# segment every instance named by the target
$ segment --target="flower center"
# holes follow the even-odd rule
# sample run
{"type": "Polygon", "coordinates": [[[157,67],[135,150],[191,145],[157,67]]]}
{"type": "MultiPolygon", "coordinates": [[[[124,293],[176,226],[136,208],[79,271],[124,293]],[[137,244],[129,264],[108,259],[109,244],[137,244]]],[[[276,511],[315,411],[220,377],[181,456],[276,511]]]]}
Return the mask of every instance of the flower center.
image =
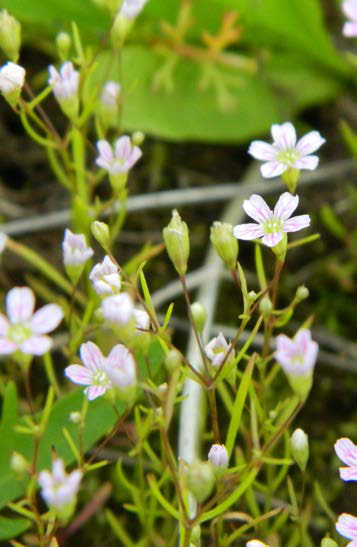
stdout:
{"type": "Polygon", "coordinates": [[[104,371],[100,371],[100,370],[92,374],[91,381],[92,379],[92,385],[103,386],[104,386],[108,383],[108,379],[107,375],[104,371]]]}
{"type": "Polygon", "coordinates": [[[10,340],[16,344],[19,345],[24,342],[29,338],[31,337],[32,333],[30,327],[24,324],[14,324],[9,328],[8,335],[7,335],[10,340]]]}
{"type": "Polygon", "coordinates": [[[274,217],[271,217],[264,225],[264,232],[267,234],[279,232],[281,232],[283,228],[283,223],[278,219],[274,217]]]}
{"type": "Polygon", "coordinates": [[[297,366],[305,364],[304,363],[304,355],[300,352],[297,351],[296,353],[291,356],[291,362],[293,365],[297,365],[297,366]]]}
{"type": "Polygon", "coordinates": [[[277,160],[282,163],[288,166],[293,166],[294,163],[299,159],[300,159],[300,155],[298,151],[297,150],[293,148],[294,149],[290,149],[284,150],[279,152],[277,156],[277,160]]]}

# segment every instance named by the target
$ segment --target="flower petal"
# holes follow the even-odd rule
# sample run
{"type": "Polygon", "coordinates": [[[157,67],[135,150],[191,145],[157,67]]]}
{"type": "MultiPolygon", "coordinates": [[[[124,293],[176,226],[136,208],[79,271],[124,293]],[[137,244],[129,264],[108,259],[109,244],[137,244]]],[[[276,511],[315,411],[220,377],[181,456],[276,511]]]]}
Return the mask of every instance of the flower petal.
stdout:
{"type": "Polygon", "coordinates": [[[4,315],[0,313],[0,336],[6,336],[7,333],[9,328],[9,322],[5,315],[4,315]]]}
{"type": "Polygon", "coordinates": [[[64,374],[73,382],[77,384],[84,385],[91,385],[92,382],[91,377],[91,372],[85,367],[81,365],[74,364],[65,368],[64,374]]]}
{"type": "Polygon", "coordinates": [[[353,21],[357,21],[357,2],[354,0],[347,0],[343,2],[342,7],[343,13],[349,18],[353,21]]]}
{"type": "Polygon", "coordinates": [[[118,344],[113,347],[108,356],[106,360],[106,365],[110,367],[114,367],[116,366],[125,360],[128,354],[128,350],[125,346],[121,344],[118,344]]]}
{"type": "Polygon", "coordinates": [[[48,333],[52,331],[58,326],[61,321],[63,317],[63,311],[58,305],[54,304],[48,304],[36,311],[31,320],[30,324],[32,329],[34,333],[39,334],[44,334],[48,333]]]}
{"type": "Polygon", "coordinates": [[[49,351],[52,346],[52,340],[47,336],[35,336],[37,335],[31,337],[20,345],[19,348],[22,352],[26,354],[37,355],[44,355],[48,351],[49,351]]]}
{"type": "Polygon", "coordinates": [[[237,239],[248,240],[256,239],[265,234],[259,224],[249,223],[245,224],[238,225],[233,228],[233,234],[237,239]]]}
{"type": "Polygon", "coordinates": [[[17,345],[13,342],[4,337],[0,337],[0,355],[7,355],[12,353],[17,350],[17,345]]]}
{"type": "Polygon", "coordinates": [[[297,207],[299,202],[299,197],[296,195],[294,196],[288,192],[284,192],[280,197],[274,209],[274,217],[280,220],[285,221],[290,217],[297,207]]]}
{"type": "Polygon", "coordinates": [[[131,152],[131,141],[129,137],[124,135],[116,140],[115,147],[115,157],[118,159],[126,160],[128,159],[131,152]]]}
{"type": "Polygon", "coordinates": [[[107,388],[108,387],[100,386],[90,386],[84,390],[84,392],[87,396],[90,401],[104,394],[107,388]]]}
{"type": "Polygon", "coordinates": [[[319,162],[319,160],[318,156],[312,155],[308,156],[306,156],[299,159],[294,162],[293,167],[297,169],[303,169],[312,170],[316,169],[317,166],[319,162]]]}
{"type": "Polygon", "coordinates": [[[103,366],[104,358],[100,350],[97,345],[90,341],[89,342],[82,344],[80,348],[80,355],[82,360],[86,367],[93,371],[103,370],[103,366]]]}
{"type": "Polygon", "coordinates": [[[113,160],[113,151],[108,141],[107,141],[103,139],[97,142],[97,147],[100,154],[100,158],[105,161],[109,163],[113,160]]]}
{"type": "Polygon", "coordinates": [[[357,467],[340,467],[339,470],[340,474],[340,478],[345,481],[357,481],[357,467]]]}
{"type": "Polygon", "coordinates": [[[337,531],[344,537],[351,539],[357,539],[357,518],[348,514],[344,513],[339,516],[336,526],[337,531]]]}
{"type": "Polygon", "coordinates": [[[353,37],[357,36],[357,23],[351,22],[346,22],[343,26],[342,33],[344,36],[349,37],[353,37]]]}
{"type": "Polygon", "coordinates": [[[317,131],[311,131],[301,138],[298,142],[296,146],[296,150],[300,151],[301,156],[306,156],[310,154],[320,148],[326,141],[325,139],[321,137],[320,133],[317,131]]]}
{"type": "Polygon", "coordinates": [[[258,140],[252,142],[249,147],[248,152],[253,157],[258,160],[273,161],[276,157],[276,150],[272,145],[267,143],[263,141],[258,140]]]}
{"type": "Polygon", "coordinates": [[[34,293],[30,288],[26,287],[16,287],[7,292],[6,303],[7,314],[11,323],[20,323],[28,321],[32,317],[35,301],[34,293]]]}
{"type": "Polygon", "coordinates": [[[296,143],[296,132],[294,127],[289,121],[281,125],[276,124],[272,125],[271,130],[272,135],[274,142],[279,148],[281,150],[288,150],[294,148],[296,143]]]}
{"type": "Polygon", "coordinates": [[[283,233],[281,232],[274,232],[272,233],[266,234],[262,239],[262,243],[270,247],[274,247],[276,245],[281,241],[283,237],[283,233]]]}
{"type": "Polygon", "coordinates": [[[290,218],[286,221],[284,225],[283,231],[286,232],[295,232],[307,227],[310,225],[311,220],[309,215],[301,215],[290,218]]]}
{"type": "Polygon", "coordinates": [[[262,197],[254,193],[248,200],[244,200],[243,204],[243,208],[247,215],[254,219],[254,220],[260,224],[264,223],[266,221],[270,218],[272,213],[265,201],[262,197]]]}
{"type": "Polygon", "coordinates": [[[357,466],[357,446],[348,438],[339,438],[336,442],[334,447],[337,455],[340,460],[344,463],[349,466],[357,466]]]}
{"type": "Polygon", "coordinates": [[[272,178],[278,176],[279,176],[288,169],[288,166],[280,162],[276,161],[269,161],[271,162],[264,163],[260,168],[262,176],[265,178],[272,178]]]}

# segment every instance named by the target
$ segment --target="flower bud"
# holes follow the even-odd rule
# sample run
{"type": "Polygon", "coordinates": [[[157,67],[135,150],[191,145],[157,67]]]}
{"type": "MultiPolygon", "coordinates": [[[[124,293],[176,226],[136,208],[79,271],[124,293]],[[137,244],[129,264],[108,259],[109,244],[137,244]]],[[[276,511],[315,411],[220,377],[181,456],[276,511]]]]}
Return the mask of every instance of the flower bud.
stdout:
{"type": "Polygon", "coordinates": [[[218,222],[214,222],[211,231],[210,239],[220,257],[227,267],[227,268],[231,270],[235,269],[237,260],[239,247],[238,246],[238,240],[233,235],[233,227],[231,224],[218,222]]]}
{"type": "Polygon", "coordinates": [[[329,538],[323,538],[321,542],[321,547],[338,547],[338,545],[333,539],[329,538]]]}
{"type": "Polygon", "coordinates": [[[228,467],[229,456],[226,447],[222,444],[214,444],[210,449],[208,455],[208,459],[214,467],[222,468],[224,469],[228,467]]]}
{"type": "Polygon", "coordinates": [[[141,131],[135,131],[132,135],[131,140],[133,145],[135,145],[139,147],[143,144],[145,138],[145,134],[141,131]]]}
{"type": "Polygon", "coordinates": [[[305,471],[309,455],[309,449],[308,438],[304,431],[300,429],[296,429],[291,437],[290,442],[292,455],[295,461],[303,472],[305,471]]]}
{"type": "Polygon", "coordinates": [[[247,297],[251,304],[254,303],[257,298],[258,294],[257,296],[257,293],[254,290],[250,291],[247,295],[247,297]]]}
{"type": "Polygon", "coordinates": [[[93,236],[103,248],[104,250],[108,251],[108,250],[110,246],[110,236],[109,227],[106,223],[98,221],[94,221],[91,225],[91,231],[93,236]]]}
{"type": "Polygon", "coordinates": [[[266,296],[260,301],[259,305],[259,309],[264,318],[265,319],[269,318],[273,308],[272,303],[269,297],[267,296],[266,296]]]}
{"type": "Polygon", "coordinates": [[[246,547],[269,547],[268,545],[264,543],[259,540],[254,539],[252,540],[251,540],[246,543],[246,547]]]}
{"type": "Polygon", "coordinates": [[[8,62],[0,68],[0,90],[2,94],[7,101],[11,105],[9,106],[15,107],[19,99],[24,82],[25,78],[25,69],[19,65],[12,62],[8,62]]]}
{"type": "Polygon", "coordinates": [[[299,287],[298,288],[296,292],[296,299],[299,301],[301,301],[309,297],[309,292],[308,288],[303,285],[299,287]]]}
{"type": "Polygon", "coordinates": [[[133,301],[131,297],[128,293],[121,293],[116,295],[107,297],[103,299],[102,303],[102,307],[103,317],[105,321],[123,326],[127,325],[130,320],[134,317],[134,305],[133,301]]]}
{"type": "Polygon", "coordinates": [[[18,475],[22,475],[26,473],[30,470],[30,464],[26,458],[21,454],[18,452],[14,451],[12,454],[10,463],[10,467],[13,472],[18,475]]]}
{"type": "Polygon", "coordinates": [[[182,357],[181,353],[177,350],[176,349],[172,349],[166,354],[165,359],[165,365],[167,369],[170,373],[172,373],[179,368],[182,362],[182,357]]]}
{"type": "Polygon", "coordinates": [[[207,315],[206,309],[203,306],[203,305],[198,302],[195,302],[191,304],[191,312],[193,317],[194,323],[199,333],[203,333],[202,332],[206,321],[207,315]]]}
{"type": "Polygon", "coordinates": [[[117,120],[119,112],[119,102],[121,87],[117,82],[112,81],[108,81],[105,85],[103,89],[100,97],[99,108],[99,115],[102,123],[106,131],[110,127],[117,124],[117,120]]]}
{"type": "Polygon", "coordinates": [[[67,32],[61,32],[57,34],[56,39],[56,43],[59,56],[61,60],[61,61],[65,61],[68,57],[68,55],[71,45],[72,42],[71,37],[67,32]]]}
{"type": "Polygon", "coordinates": [[[215,477],[212,465],[210,462],[204,462],[198,461],[190,464],[187,469],[187,484],[188,488],[198,502],[203,502],[207,498],[208,498],[212,491],[215,483],[215,477]]]}
{"type": "Polygon", "coordinates": [[[187,225],[181,218],[176,209],[172,213],[172,218],[169,224],[163,231],[163,236],[168,254],[177,272],[180,276],[184,276],[187,269],[187,263],[189,255],[189,249],[190,245],[189,240],[189,231],[187,225]]]}
{"type": "Polygon", "coordinates": [[[121,281],[119,273],[118,267],[112,260],[110,256],[106,255],[103,261],[95,265],[90,273],[89,278],[92,281],[94,290],[101,295],[113,295],[119,292],[121,287],[121,281]]]}
{"type": "Polygon", "coordinates": [[[74,234],[68,229],[66,229],[64,238],[62,243],[63,255],[63,259],[66,271],[73,284],[77,283],[83,272],[86,262],[93,254],[93,250],[87,246],[86,239],[84,234],[74,234]]]}
{"type": "Polygon", "coordinates": [[[70,413],[70,417],[69,417],[71,422],[75,424],[80,424],[82,417],[81,418],[81,413],[78,411],[74,411],[70,413]]]}
{"type": "Polygon", "coordinates": [[[195,547],[201,547],[201,529],[200,525],[197,525],[193,527],[191,536],[190,541],[191,544],[195,547]]]}
{"type": "Polygon", "coordinates": [[[4,9],[0,13],[0,46],[4,53],[7,58],[16,63],[19,57],[19,53],[21,45],[21,26],[19,22],[4,9]]]}
{"type": "Polygon", "coordinates": [[[53,92],[62,110],[66,116],[72,120],[77,118],[79,107],[79,95],[78,91],[79,81],[79,71],[74,70],[72,62],[65,62],[61,67],[59,73],[53,65],[49,67],[50,78],[49,78],[48,83],[53,86],[53,92]]]}
{"type": "Polygon", "coordinates": [[[114,20],[111,31],[111,39],[112,45],[115,50],[120,50],[124,43],[133,26],[134,21],[123,16],[120,11],[119,11],[114,20]]]}

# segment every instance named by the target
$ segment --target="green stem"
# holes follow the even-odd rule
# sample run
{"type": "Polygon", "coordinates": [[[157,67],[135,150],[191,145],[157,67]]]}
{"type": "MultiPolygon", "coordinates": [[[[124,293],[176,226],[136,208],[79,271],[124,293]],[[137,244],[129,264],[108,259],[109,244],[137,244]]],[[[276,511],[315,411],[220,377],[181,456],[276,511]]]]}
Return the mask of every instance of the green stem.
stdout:
{"type": "Polygon", "coordinates": [[[56,377],[55,371],[53,366],[53,362],[51,356],[49,352],[47,352],[44,356],[44,361],[45,369],[48,380],[50,384],[53,388],[57,397],[61,396],[61,390],[56,377]]]}
{"type": "Polygon", "coordinates": [[[75,127],[73,127],[72,132],[72,148],[75,172],[76,174],[76,188],[78,196],[80,197],[84,204],[88,204],[88,187],[86,179],[86,167],[85,148],[85,144],[83,136],[81,132],[75,127]]]}

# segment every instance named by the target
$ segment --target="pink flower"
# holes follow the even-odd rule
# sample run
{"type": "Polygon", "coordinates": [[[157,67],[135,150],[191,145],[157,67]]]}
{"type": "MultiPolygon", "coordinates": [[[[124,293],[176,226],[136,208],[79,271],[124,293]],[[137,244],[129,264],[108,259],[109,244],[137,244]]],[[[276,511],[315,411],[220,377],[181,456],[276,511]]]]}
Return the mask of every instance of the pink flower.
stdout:
{"type": "Polygon", "coordinates": [[[105,169],[111,175],[123,174],[127,173],[140,158],[142,155],[140,148],[132,145],[130,138],[127,136],[123,136],[116,140],[114,148],[114,155],[113,150],[109,143],[105,140],[99,140],[97,143],[97,147],[100,155],[96,160],[97,165],[105,169]]]}
{"type": "Polygon", "coordinates": [[[2,314],[0,314],[0,354],[10,354],[18,350],[25,354],[36,355],[43,355],[52,347],[52,341],[50,337],[44,335],[54,330],[59,324],[63,317],[63,313],[60,307],[55,304],[48,304],[38,310],[34,313],[35,297],[33,291],[27,287],[15,287],[8,292],[6,299],[7,318],[2,314]]]}
{"type": "Polygon", "coordinates": [[[317,166],[319,161],[318,157],[310,154],[318,149],[325,141],[317,131],[310,132],[303,137],[296,143],[297,138],[295,128],[289,121],[281,125],[276,124],[271,126],[271,131],[274,143],[272,145],[262,141],[253,141],[250,146],[248,152],[256,159],[266,161],[261,167],[261,172],[264,178],[268,178],[275,177],[280,175],[290,168],[314,170],[317,166]]]}
{"type": "MultiPolygon", "coordinates": [[[[205,351],[206,355],[211,362],[212,366],[217,367],[221,365],[224,360],[227,353],[231,349],[231,344],[228,344],[221,331],[216,338],[215,336],[205,347],[205,351]]],[[[234,357],[234,353],[235,352],[231,351],[229,357],[230,361],[234,357]]]]}
{"type": "Polygon", "coordinates": [[[347,0],[343,2],[342,7],[344,14],[351,20],[344,24],[342,32],[344,36],[349,37],[353,37],[357,36],[357,0],[347,0]]]}
{"type": "Polygon", "coordinates": [[[105,370],[113,386],[114,387],[123,390],[136,384],[136,367],[134,359],[129,350],[123,344],[117,344],[111,351],[105,363],[105,370]]]}
{"type": "Polygon", "coordinates": [[[257,224],[249,223],[238,225],[233,228],[233,234],[238,239],[247,240],[251,240],[262,237],[262,243],[270,247],[276,246],[283,238],[283,233],[294,232],[304,228],[310,225],[310,215],[301,215],[290,218],[292,214],[298,206],[299,200],[299,196],[294,196],[288,192],[284,192],[280,197],[274,209],[274,212],[270,210],[266,202],[261,196],[254,194],[249,199],[244,201],[243,208],[247,214],[257,222],[257,224]]]}
{"type": "Polygon", "coordinates": [[[118,268],[117,266],[107,254],[103,261],[95,265],[90,273],[89,278],[93,282],[93,287],[98,294],[103,295],[111,295],[115,294],[119,292],[121,287],[121,281],[118,268]]]}
{"type": "Polygon", "coordinates": [[[357,518],[349,514],[344,513],[340,515],[336,524],[336,528],[339,534],[348,539],[350,539],[354,541],[348,543],[347,547],[357,547],[357,518]]]}
{"type": "Polygon", "coordinates": [[[306,329],[300,329],[292,340],[283,334],[277,336],[276,341],[277,349],[275,353],[275,357],[277,361],[282,367],[286,374],[294,376],[303,376],[312,374],[317,358],[318,348],[318,344],[311,340],[311,332],[306,329]]]}
{"type": "Polygon", "coordinates": [[[65,266],[81,265],[87,261],[93,254],[93,250],[89,247],[87,245],[85,236],[82,234],[76,234],[72,233],[69,229],[66,229],[64,239],[62,243],[63,254],[63,258],[65,266]]]}
{"type": "Polygon", "coordinates": [[[131,297],[128,293],[122,293],[112,296],[106,297],[102,302],[102,311],[104,320],[109,322],[123,326],[127,324],[134,316],[134,305],[133,301],[131,297]]]}
{"type": "Polygon", "coordinates": [[[48,471],[41,471],[38,477],[38,481],[42,489],[41,494],[43,498],[49,507],[60,509],[72,503],[77,494],[82,476],[82,473],[79,469],[74,471],[67,476],[62,459],[56,458],[52,465],[52,474],[48,471]]]}
{"type": "Polygon", "coordinates": [[[107,390],[113,388],[105,369],[105,366],[108,360],[111,362],[113,352],[115,347],[111,352],[107,358],[104,357],[97,345],[89,341],[81,345],[80,350],[81,359],[85,366],[73,364],[65,368],[65,375],[74,383],[87,386],[84,391],[90,401],[104,394],[107,390]]]}
{"type": "Polygon", "coordinates": [[[53,85],[53,91],[56,99],[60,102],[70,99],[77,95],[79,80],[79,73],[75,71],[71,62],[66,62],[61,67],[59,73],[52,64],[49,68],[50,77],[48,81],[49,85],[53,85]]]}
{"type": "Polygon", "coordinates": [[[121,85],[116,82],[112,81],[108,81],[103,88],[100,99],[102,104],[109,109],[116,109],[121,89],[121,85]]]}
{"type": "Polygon", "coordinates": [[[349,467],[340,467],[340,476],[342,480],[349,481],[357,480],[357,446],[348,438],[339,438],[335,444],[335,450],[337,455],[341,461],[345,463],[349,467]]]}

